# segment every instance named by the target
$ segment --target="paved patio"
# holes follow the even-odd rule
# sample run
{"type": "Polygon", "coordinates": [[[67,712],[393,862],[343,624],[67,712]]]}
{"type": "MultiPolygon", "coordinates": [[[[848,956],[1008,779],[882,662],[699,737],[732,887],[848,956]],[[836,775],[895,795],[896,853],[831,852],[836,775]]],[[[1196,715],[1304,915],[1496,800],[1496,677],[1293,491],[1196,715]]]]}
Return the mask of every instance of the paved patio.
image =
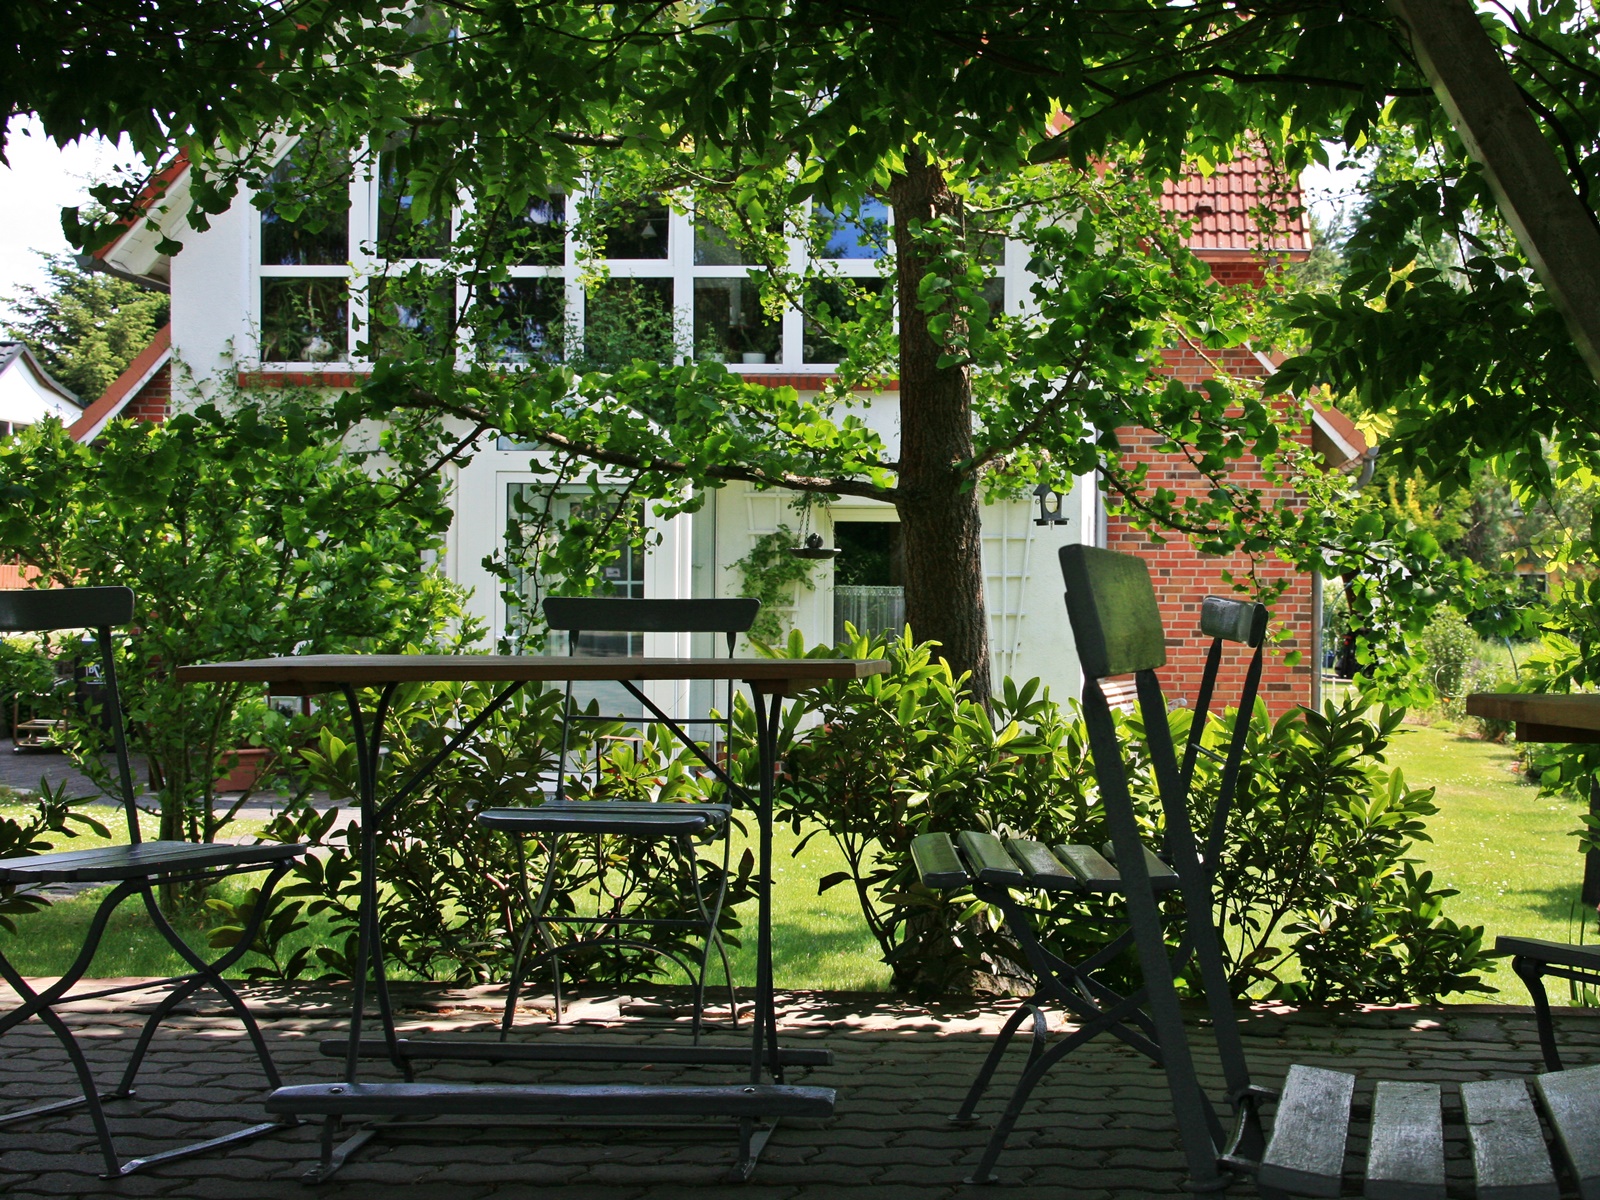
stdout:
{"type": "MultiPolygon", "coordinates": [[[[551,1186],[562,1200],[740,1196],[753,1200],[980,1196],[1124,1198],[1181,1194],[1182,1165],[1161,1072],[1111,1041],[1092,1044],[1062,1064],[1036,1094],[1000,1164],[1004,1183],[994,1190],[962,1186],[1003,1097],[992,1093],[980,1128],[956,1129],[947,1124],[1005,1010],[1001,1004],[931,1009],[868,996],[782,994],[781,1011],[790,1039],[820,1042],[834,1050],[835,1064],[798,1079],[839,1089],[838,1112],[830,1121],[788,1122],[776,1130],[751,1185],[728,1185],[723,1176],[734,1158],[734,1136],[724,1128],[639,1131],[512,1124],[413,1128],[380,1137],[316,1195],[330,1199],[408,1195],[433,1200],[527,1196],[551,1186]]],[[[1458,1082],[1535,1071],[1539,1059],[1528,1010],[1493,1006],[1338,1013],[1259,1009],[1242,1017],[1257,1079],[1275,1086],[1292,1060],[1358,1072],[1358,1116],[1376,1077],[1458,1082]]],[[[86,1117],[68,1114],[0,1131],[0,1195],[22,1198],[83,1196],[252,1197],[305,1200],[300,1174],[316,1156],[317,1129],[310,1126],[110,1184],[100,1182],[86,1117]]],[[[148,1153],[260,1117],[260,1092],[232,1023],[208,994],[177,1021],[151,1057],[138,1099],[111,1106],[125,1154],[148,1153]]],[[[342,1001],[336,992],[256,988],[251,995],[288,1081],[309,1082],[334,1076],[335,1064],[317,1053],[317,1039],[339,1033],[342,1001]]],[[[71,1074],[48,1032],[34,1022],[8,1035],[0,1052],[0,1105],[19,1108],[24,1097],[71,1095],[71,1074]]],[[[494,1024],[495,992],[401,988],[402,1023],[411,1032],[484,1033],[494,1024]]],[[[570,1069],[562,1066],[427,1067],[425,1077],[568,1081],[706,1079],[706,1069],[620,1067],[570,1069]]],[[[603,1024],[611,1037],[681,1038],[670,1018],[626,1015],[615,998],[580,1005],[577,1024],[556,1028],[536,1006],[523,1019],[532,1037],[589,1037],[603,1024]]],[[[138,1021],[91,1003],[73,1020],[109,1078],[138,1021]]],[[[1559,1023],[1571,1066],[1600,1062],[1600,1012],[1569,1010],[1559,1023]]],[[[1451,1195],[1472,1194],[1457,1092],[1445,1087],[1451,1195]]],[[[1001,1088],[1009,1085],[1024,1051],[1018,1046],[1001,1088]]],[[[1256,1195],[1247,1181],[1229,1194],[1256,1195]]]]}

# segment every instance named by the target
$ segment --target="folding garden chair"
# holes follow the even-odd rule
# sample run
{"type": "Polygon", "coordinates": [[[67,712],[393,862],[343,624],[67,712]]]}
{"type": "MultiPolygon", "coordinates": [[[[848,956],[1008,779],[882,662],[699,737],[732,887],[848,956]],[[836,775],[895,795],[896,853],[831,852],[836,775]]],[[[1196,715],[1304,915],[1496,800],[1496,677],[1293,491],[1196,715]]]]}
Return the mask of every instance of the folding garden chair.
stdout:
{"type": "MultiPolygon", "coordinates": [[[[527,920],[519,939],[501,1031],[503,1041],[511,1030],[530,949],[536,936],[553,973],[556,1020],[562,1017],[561,962],[563,955],[630,949],[663,955],[682,969],[694,988],[692,1032],[697,1043],[703,1021],[705,987],[712,954],[719,954],[728,988],[731,1019],[737,1024],[737,1004],[730,963],[718,928],[728,885],[731,804],[650,800],[567,799],[572,732],[580,721],[616,721],[616,716],[579,712],[568,680],[564,705],[562,749],[554,794],[535,807],[487,809],[477,818],[484,826],[513,835],[518,847],[527,920]],[[569,837],[593,837],[596,877],[603,879],[607,870],[605,838],[620,838],[667,844],[691,888],[697,912],[694,916],[653,916],[623,909],[627,891],[614,896],[611,910],[588,915],[549,912],[569,837]],[[698,969],[673,950],[622,933],[653,928],[679,930],[703,939],[698,969]],[[707,897],[695,844],[708,838],[721,842],[722,862],[714,897],[707,897]],[[545,873],[536,899],[529,891],[525,843],[531,837],[542,846],[545,873]],[[559,945],[550,930],[553,923],[592,927],[593,935],[559,945]]],[[[549,628],[567,632],[569,653],[577,653],[587,633],[706,633],[723,635],[730,658],[739,635],[751,628],[760,604],[752,599],[638,599],[550,597],[543,604],[549,628]]],[[[664,725],[681,737],[685,726],[707,726],[726,733],[731,727],[733,681],[728,682],[723,717],[671,718],[635,684],[624,681],[623,685],[651,715],[637,720],[642,725],[664,725]]],[[[687,746],[711,772],[733,787],[712,746],[684,737],[687,746]]],[[[602,907],[607,893],[598,886],[602,907]]]]}
{"type": "Polygon", "coordinates": [[[0,1127],[80,1106],[87,1107],[102,1152],[106,1178],[119,1177],[156,1164],[190,1156],[283,1128],[292,1118],[257,1124],[221,1136],[126,1162],[120,1160],[106,1119],[105,1102],[133,1097],[135,1080],[159,1025],[182,1002],[204,984],[213,988],[239,1018],[260,1062],[265,1086],[276,1089],[282,1083],[256,1022],[223,973],[249,951],[265,915],[272,889],[306,847],[292,844],[231,845],[165,841],[145,842],[141,835],[114,661],[111,630],[132,620],[135,594],[126,587],[88,587],[64,589],[0,592],[0,632],[32,632],[85,628],[94,629],[103,679],[104,714],[111,733],[129,841],[125,844],[0,860],[0,884],[16,889],[54,884],[109,885],[111,889],[96,909],[80,952],[61,978],[38,991],[7,960],[0,942],[0,974],[21,999],[19,1006],[0,1017],[0,1035],[34,1017],[50,1027],[71,1060],[83,1095],[0,1115],[0,1127]],[[139,896],[152,925],[192,970],[159,983],[169,990],[147,1018],[118,1084],[106,1093],[99,1090],[80,1045],[56,1010],[65,1004],[149,989],[148,983],[71,993],[91,964],[113,911],[126,899],[139,896]],[[156,901],[156,888],[169,883],[205,884],[236,873],[267,870],[252,918],[235,946],[212,963],[201,958],[172,926],[156,901]]]}
{"type": "Polygon", "coordinates": [[[1068,609],[1085,678],[1083,704],[1110,840],[1102,846],[1060,845],[975,831],[924,834],[912,842],[913,860],[924,885],[939,890],[966,890],[999,908],[1035,976],[1035,990],[1006,1022],[953,1122],[969,1124],[1014,1035],[1031,1017],[1033,1031],[1028,1061],[971,1180],[991,1182],[995,1163],[1031,1092],[1058,1061],[1095,1037],[1109,1033],[1166,1068],[1185,1142],[1206,1147],[1189,1162],[1196,1182],[1217,1179],[1215,1146],[1224,1140],[1220,1117],[1196,1079],[1172,981],[1194,956],[1213,1002],[1218,1048],[1241,1121],[1228,1144],[1236,1148],[1257,1134],[1249,1079],[1233,1019],[1209,899],[1211,878],[1220,862],[1228,813],[1244,766],[1243,753],[1261,673],[1266,614],[1264,606],[1213,596],[1202,601],[1201,629],[1212,637],[1182,763],[1176,758],[1156,669],[1165,664],[1165,637],[1147,569],[1140,559],[1074,545],[1061,551],[1068,609]],[[1216,754],[1201,744],[1226,641],[1253,649],[1203,851],[1198,849],[1189,811],[1189,790],[1198,756],[1216,754]],[[1103,681],[1133,673],[1164,815],[1164,855],[1153,852],[1141,840],[1103,681]],[[1026,891],[1123,899],[1130,928],[1084,960],[1074,963],[1049,950],[1041,941],[1037,911],[1017,894],[1026,891]],[[1145,986],[1124,997],[1097,976],[1131,947],[1136,948],[1145,986]],[[1178,890],[1184,897],[1185,932],[1177,952],[1168,955],[1157,896],[1178,890]],[[1049,1045],[1046,1005],[1063,1007],[1080,1022],[1075,1032],[1049,1045]]]}
{"type": "MultiPolygon", "coordinates": [[[[974,833],[923,836],[912,850],[921,876],[932,887],[965,888],[1001,907],[1040,978],[1038,990],[1013,1017],[958,1117],[969,1116],[1011,1036],[1031,1012],[1036,1020],[1031,1058],[973,1178],[985,1181],[1031,1089],[1062,1056],[1100,1033],[1110,1032],[1163,1066],[1193,1191],[1218,1191],[1237,1175],[1253,1175],[1262,1199],[1343,1195],[1346,1147],[1357,1081],[1353,1074],[1300,1064],[1290,1066],[1280,1092],[1252,1083],[1227,983],[1212,905],[1229,807],[1241,775],[1246,724],[1261,670],[1265,613],[1257,606],[1207,597],[1201,627],[1214,637],[1182,763],[1172,743],[1156,669],[1165,663],[1164,636],[1148,569],[1136,558],[1084,546],[1061,550],[1068,611],[1085,679],[1083,706],[1110,842],[1097,853],[1087,847],[1056,847],[974,833]],[[1040,948],[1030,909],[1012,895],[1022,889],[1110,892],[1124,897],[1143,987],[1125,998],[1092,978],[1114,948],[1072,965],[1040,948]],[[1203,850],[1187,810],[1190,782],[1225,640],[1255,647],[1203,850]],[[1142,845],[1125,762],[1101,681],[1133,674],[1164,823],[1161,858],[1142,845]],[[1232,1119],[1231,1131],[1197,1077],[1173,979],[1193,957],[1205,994],[1232,1119]],[[1046,1049],[1041,1002],[1058,1002],[1078,1016],[1080,1029],[1046,1049]],[[1158,897],[1162,890],[1182,895],[1183,933],[1174,951],[1167,946],[1158,897]],[[1262,1118],[1273,1104],[1270,1139],[1262,1118]]],[[[1461,1083],[1458,1087],[1480,1200],[1558,1200],[1560,1194],[1540,1121],[1524,1079],[1498,1078],[1461,1083]]],[[[1437,1083],[1378,1080],[1372,1091],[1363,1194],[1371,1200],[1446,1200],[1442,1091],[1437,1083]]],[[[1600,1065],[1539,1075],[1532,1081],[1555,1140],[1583,1200],[1600,1200],[1600,1065]]]]}

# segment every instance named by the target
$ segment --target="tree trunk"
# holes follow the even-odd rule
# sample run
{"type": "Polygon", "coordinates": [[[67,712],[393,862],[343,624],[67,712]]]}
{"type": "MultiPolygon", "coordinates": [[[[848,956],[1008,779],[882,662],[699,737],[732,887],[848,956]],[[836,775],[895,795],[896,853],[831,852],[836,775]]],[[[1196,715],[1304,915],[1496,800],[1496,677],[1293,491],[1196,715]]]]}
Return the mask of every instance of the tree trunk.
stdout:
{"type": "Polygon", "coordinates": [[[969,673],[973,697],[986,704],[990,693],[990,671],[981,546],[981,507],[975,487],[966,487],[960,465],[973,456],[971,376],[966,366],[938,366],[941,351],[918,304],[918,286],[928,269],[928,256],[912,232],[911,224],[957,213],[959,200],[950,193],[941,170],[913,148],[907,158],[905,173],[894,176],[888,196],[893,207],[899,330],[900,460],[896,502],[903,537],[906,616],[916,638],[940,642],[942,656],[957,674],[969,673]]]}

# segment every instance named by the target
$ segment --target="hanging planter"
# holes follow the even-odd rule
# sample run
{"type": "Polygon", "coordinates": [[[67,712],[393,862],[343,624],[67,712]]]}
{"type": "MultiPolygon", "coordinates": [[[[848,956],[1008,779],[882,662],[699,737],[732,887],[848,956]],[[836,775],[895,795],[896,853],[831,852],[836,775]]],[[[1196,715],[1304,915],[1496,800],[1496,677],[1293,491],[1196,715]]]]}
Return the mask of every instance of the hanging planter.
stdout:
{"type": "Polygon", "coordinates": [[[840,552],[840,548],[824,546],[821,534],[811,533],[804,540],[802,545],[789,547],[788,552],[797,558],[813,560],[823,560],[835,558],[840,552]]]}
{"type": "Polygon", "coordinates": [[[794,505],[801,513],[800,545],[788,547],[788,551],[793,557],[809,560],[825,560],[835,558],[840,552],[839,548],[825,546],[821,534],[809,531],[813,497],[808,494],[794,505]]]}

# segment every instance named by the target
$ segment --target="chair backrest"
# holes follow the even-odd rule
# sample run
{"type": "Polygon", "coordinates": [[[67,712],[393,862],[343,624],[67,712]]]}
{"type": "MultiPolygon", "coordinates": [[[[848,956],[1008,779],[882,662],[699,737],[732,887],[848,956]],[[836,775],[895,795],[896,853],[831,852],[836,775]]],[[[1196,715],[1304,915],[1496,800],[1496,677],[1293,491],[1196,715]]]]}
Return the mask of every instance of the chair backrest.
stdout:
{"type": "MultiPolygon", "coordinates": [[[[576,654],[582,633],[722,633],[725,637],[728,657],[732,657],[739,634],[748,632],[760,609],[760,600],[745,598],[721,599],[636,599],[605,597],[546,597],[542,606],[548,627],[568,633],[568,653],[576,654]]],[[[572,710],[573,682],[568,679],[565,694],[562,741],[555,796],[557,800],[565,798],[571,727],[576,717],[572,710]]],[[[713,731],[731,728],[733,682],[730,678],[726,686],[726,717],[680,720],[677,724],[710,725],[713,731]]],[[[715,770],[714,756],[696,754],[715,770]]],[[[663,723],[658,719],[644,718],[644,723],[663,723]]]]}
{"type": "Polygon", "coordinates": [[[1072,545],[1061,548],[1059,555],[1066,587],[1066,604],[1081,666],[1086,675],[1095,679],[1150,670],[1166,664],[1166,648],[1159,607],[1146,565],[1141,559],[1090,546],[1072,545]]]}
{"type": "Polygon", "coordinates": [[[105,692],[106,715],[112,734],[130,842],[138,844],[141,840],[131,768],[111,640],[111,629],[132,622],[136,597],[130,588],[119,586],[0,591],[0,632],[45,632],[63,629],[89,628],[95,631],[105,692]]]}
{"type": "MultiPolygon", "coordinates": [[[[1124,881],[1128,881],[1130,913],[1139,907],[1147,932],[1140,935],[1140,957],[1148,988],[1159,987],[1174,1006],[1177,998],[1142,855],[1126,762],[1100,681],[1110,675],[1134,674],[1148,749],[1165,825],[1165,849],[1181,882],[1188,925],[1185,941],[1195,954],[1213,1017],[1214,1030],[1231,1094],[1250,1084],[1234,1017],[1213,912],[1212,884],[1219,867],[1224,832],[1260,678],[1267,613],[1262,605],[1221,597],[1207,597],[1202,601],[1201,628],[1213,638],[1190,727],[1189,745],[1180,769],[1167,718],[1167,708],[1155,670],[1166,663],[1165,634],[1147,564],[1142,559],[1092,547],[1068,546],[1060,551],[1068,612],[1084,675],[1083,708],[1103,806],[1124,881]],[[1188,809],[1193,766],[1217,676],[1224,640],[1254,648],[1203,856],[1188,809]]],[[[1163,1037],[1163,1048],[1184,1038],[1180,1020],[1163,1037]]],[[[1191,1066],[1184,1087],[1196,1089],[1191,1066]]]]}
{"type": "Polygon", "coordinates": [[[754,599],[634,599],[607,597],[547,597],[542,606],[549,628],[568,632],[569,652],[575,652],[580,635],[585,632],[672,633],[724,633],[730,657],[739,634],[747,632],[758,614],[761,601],[754,599]]]}
{"type": "Polygon", "coordinates": [[[131,622],[134,609],[134,594],[130,588],[117,586],[0,591],[0,632],[42,632],[61,629],[116,627],[131,622]]]}

